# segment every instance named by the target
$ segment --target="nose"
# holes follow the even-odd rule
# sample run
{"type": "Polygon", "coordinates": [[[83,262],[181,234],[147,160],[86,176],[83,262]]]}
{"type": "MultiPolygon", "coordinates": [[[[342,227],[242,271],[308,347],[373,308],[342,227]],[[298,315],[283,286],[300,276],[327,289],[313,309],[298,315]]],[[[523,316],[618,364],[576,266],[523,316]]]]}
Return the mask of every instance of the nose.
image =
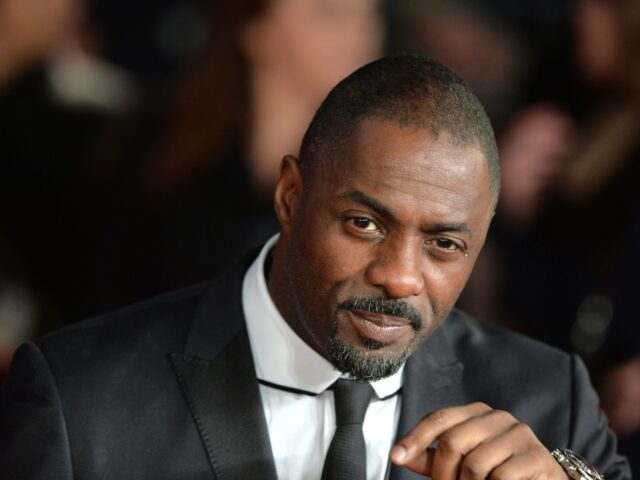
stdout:
{"type": "Polygon", "coordinates": [[[367,279],[371,285],[383,289],[389,298],[405,298],[421,294],[425,288],[425,278],[423,272],[424,253],[421,240],[408,239],[399,241],[392,241],[388,239],[383,245],[379,245],[375,253],[375,257],[368,266],[366,272],[367,279]]]}

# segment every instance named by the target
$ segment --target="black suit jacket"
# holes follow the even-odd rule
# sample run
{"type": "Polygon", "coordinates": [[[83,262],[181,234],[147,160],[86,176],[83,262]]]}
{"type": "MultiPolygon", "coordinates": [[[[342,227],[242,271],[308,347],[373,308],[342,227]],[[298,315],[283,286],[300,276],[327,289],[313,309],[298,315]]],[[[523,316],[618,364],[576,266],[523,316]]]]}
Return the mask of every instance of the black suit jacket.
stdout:
{"type": "MultiPolygon", "coordinates": [[[[227,479],[276,479],[276,475],[241,306],[241,283],[245,269],[239,267],[213,284],[179,291],[82,323],[22,346],[17,352],[0,398],[0,476],[3,480],[168,479],[192,480],[227,479]]],[[[495,408],[506,409],[531,426],[547,448],[568,447],[580,452],[603,471],[609,480],[631,478],[625,460],[615,455],[615,441],[608,429],[582,364],[577,359],[503,330],[482,326],[455,310],[441,328],[407,361],[398,434],[403,434],[429,412],[445,406],[482,400],[495,408]]],[[[392,479],[419,478],[410,472],[392,467],[392,479]]]]}

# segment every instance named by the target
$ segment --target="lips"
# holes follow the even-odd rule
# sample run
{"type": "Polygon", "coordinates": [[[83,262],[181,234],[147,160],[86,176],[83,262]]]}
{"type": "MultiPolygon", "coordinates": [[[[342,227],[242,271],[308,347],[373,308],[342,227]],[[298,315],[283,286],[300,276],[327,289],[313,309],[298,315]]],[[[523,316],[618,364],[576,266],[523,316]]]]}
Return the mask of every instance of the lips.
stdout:
{"type": "Polygon", "coordinates": [[[394,342],[404,335],[414,331],[412,324],[408,319],[356,309],[348,310],[351,323],[360,335],[366,338],[385,344],[389,344],[394,342]]]}

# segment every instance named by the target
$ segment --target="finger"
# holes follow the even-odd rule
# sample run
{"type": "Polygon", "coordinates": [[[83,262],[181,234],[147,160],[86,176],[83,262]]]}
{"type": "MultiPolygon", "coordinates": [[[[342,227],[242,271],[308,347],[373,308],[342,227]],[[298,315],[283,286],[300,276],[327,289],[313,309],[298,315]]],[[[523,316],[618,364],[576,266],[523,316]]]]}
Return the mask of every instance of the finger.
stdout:
{"type": "Polygon", "coordinates": [[[418,474],[428,476],[432,476],[431,473],[433,470],[433,461],[435,457],[436,448],[431,447],[426,448],[426,449],[414,456],[406,462],[403,466],[409,469],[418,474]]]}
{"type": "Polygon", "coordinates": [[[543,448],[542,450],[529,451],[523,454],[510,458],[494,469],[488,477],[482,477],[491,480],[525,480],[542,478],[551,479],[567,479],[567,475],[559,464],[555,460],[547,450],[543,448]]]}
{"type": "Polygon", "coordinates": [[[465,406],[445,408],[434,412],[425,417],[422,421],[407,434],[397,442],[391,452],[391,460],[398,465],[404,465],[425,451],[442,433],[472,417],[491,411],[490,407],[482,403],[474,403],[465,406]]]}
{"type": "MultiPolygon", "coordinates": [[[[468,454],[478,448],[488,444],[493,440],[502,436],[518,425],[518,421],[509,413],[501,410],[493,410],[469,419],[459,424],[445,432],[440,436],[433,464],[432,477],[442,480],[454,480],[458,478],[463,462],[468,454]]],[[[512,453],[509,444],[500,444],[495,446],[505,452],[496,452],[495,456],[502,461],[512,453]]],[[[487,458],[483,458],[487,474],[493,467],[499,464],[487,462],[487,458]]]]}
{"type": "Polygon", "coordinates": [[[528,426],[520,423],[515,423],[500,434],[478,445],[466,455],[461,464],[459,476],[460,480],[475,480],[479,478],[488,478],[491,473],[498,467],[513,458],[527,452],[534,440],[538,442],[528,426]]]}

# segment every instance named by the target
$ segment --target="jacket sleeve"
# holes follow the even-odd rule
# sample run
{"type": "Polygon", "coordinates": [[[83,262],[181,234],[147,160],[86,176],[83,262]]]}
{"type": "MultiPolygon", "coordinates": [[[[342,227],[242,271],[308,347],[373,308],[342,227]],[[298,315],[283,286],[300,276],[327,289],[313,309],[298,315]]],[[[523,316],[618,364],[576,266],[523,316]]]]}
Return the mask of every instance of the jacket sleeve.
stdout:
{"type": "Polygon", "coordinates": [[[582,456],[596,467],[599,472],[603,474],[606,480],[631,480],[632,476],[629,465],[626,459],[617,454],[617,442],[615,436],[608,427],[607,420],[599,405],[598,397],[592,386],[586,369],[579,357],[573,355],[572,360],[573,383],[572,388],[572,409],[569,448],[582,456]]]}
{"type": "Polygon", "coordinates": [[[0,477],[4,479],[27,480],[71,480],[73,476],[66,426],[60,398],[51,369],[40,349],[33,343],[29,342],[21,346],[15,353],[8,376],[0,388],[0,477]]]}

